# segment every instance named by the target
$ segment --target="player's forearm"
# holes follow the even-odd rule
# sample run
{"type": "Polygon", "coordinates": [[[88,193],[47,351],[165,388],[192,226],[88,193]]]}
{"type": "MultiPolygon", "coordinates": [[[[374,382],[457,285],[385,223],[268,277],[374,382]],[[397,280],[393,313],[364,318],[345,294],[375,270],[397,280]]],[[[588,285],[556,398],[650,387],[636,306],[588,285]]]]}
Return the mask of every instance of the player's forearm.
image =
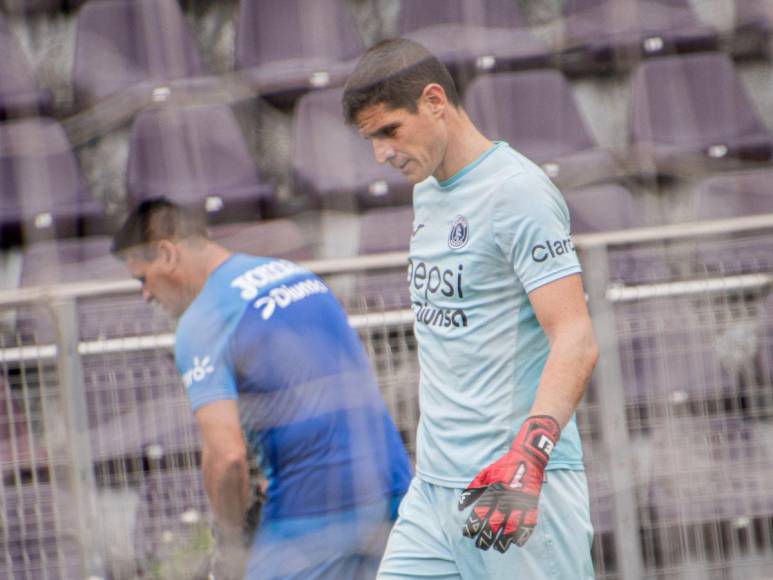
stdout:
{"type": "Polygon", "coordinates": [[[550,352],[543,371],[533,404],[528,415],[547,415],[553,417],[563,429],[572,416],[583,395],[598,357],[598,349],[590,321],[562,330],[551,344],[550,352]]]}
{"type": "Polygon", "coordinates": [[[244,523],[244,516],[248,506],[248,473],[246,457],[239,453],[229,456],[216,456],[205,448],[202,455],[202,468],[205,486],[216,521],[223,533],[236,535],[240,534],[244,523]]]}

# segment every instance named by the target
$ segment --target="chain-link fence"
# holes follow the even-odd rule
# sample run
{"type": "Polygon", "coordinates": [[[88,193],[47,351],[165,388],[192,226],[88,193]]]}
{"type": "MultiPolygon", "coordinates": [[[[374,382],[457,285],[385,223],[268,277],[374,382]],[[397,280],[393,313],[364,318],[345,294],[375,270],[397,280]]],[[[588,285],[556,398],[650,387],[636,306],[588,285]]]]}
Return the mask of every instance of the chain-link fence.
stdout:
{"type": "MultiPolygon", "coordinates": [[[[773,277],[773,218],[764,217],[578,238],[588,298],[603,355],[578,414],[588,472],[595,537],[593,553],[597,578],[770,578],[773,566],[773,294],[768,294],[773,277]]],[[[172,359],[173,331],[166,320],[141,302],[134,282],[36,289],[2,294],[0,305],[4,330],[0,335],[0,578],[205,578],[212,541],[208,508],[199,473],[199,438],[172,359]]],[[[411,454],[415,453],[419,373],[413,329],[414,314],[407,306],[402,254],[388,254],[310,265],[336,289],[369,353],[385,399],[411,454]]]]}

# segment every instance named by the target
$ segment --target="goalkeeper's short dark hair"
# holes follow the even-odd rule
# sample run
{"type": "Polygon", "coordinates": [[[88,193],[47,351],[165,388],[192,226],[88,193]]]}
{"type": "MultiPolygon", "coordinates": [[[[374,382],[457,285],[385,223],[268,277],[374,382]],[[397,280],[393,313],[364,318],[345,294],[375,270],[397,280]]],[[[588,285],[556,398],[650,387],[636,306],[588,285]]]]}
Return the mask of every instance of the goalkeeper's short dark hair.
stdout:
{"type": "Polygon", "coordinates": [[[382,41],[373,46],[363,55],[346,83],[342,99],[343,113],[346,123],[353,126],[356,122],[357,116],[364,109],[373,105],[384,104],[387,108],[393,110],[403,108],[413,113],[417,111],[418,100],[427,85],[433,83],[440,85],[444,90],[449,101],[457,108],[462,105],[454,82],[448,70],[432,53],[419,43],[403,38],[396,38],[382,41]]]}
{"type": "Polygon", "coordinates": [[[111,246],[111,253],[119,257],[124,256],[127,251],[134,248],[150,249],[154,243],[163,240],[177,241],[190,238],[207,238],[207,231],[205,222],[200,214],[183,207],[164,197],[148,198],[138,204],[130,213],[118,231],[114,234],[111,246]]]}

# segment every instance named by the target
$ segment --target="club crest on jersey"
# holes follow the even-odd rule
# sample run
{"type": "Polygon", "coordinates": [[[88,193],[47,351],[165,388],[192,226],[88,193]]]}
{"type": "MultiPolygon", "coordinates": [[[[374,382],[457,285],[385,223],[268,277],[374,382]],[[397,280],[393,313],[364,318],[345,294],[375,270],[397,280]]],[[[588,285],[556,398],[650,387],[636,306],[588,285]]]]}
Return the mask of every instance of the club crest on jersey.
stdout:
{"type": "Polygon", "coordinates": [[[451,249],[456,250],[465,246],[469,238],[469,224],[466,218],[462,215],[458,215],[454,218],[448,239],[448,244],[451,249]]]}

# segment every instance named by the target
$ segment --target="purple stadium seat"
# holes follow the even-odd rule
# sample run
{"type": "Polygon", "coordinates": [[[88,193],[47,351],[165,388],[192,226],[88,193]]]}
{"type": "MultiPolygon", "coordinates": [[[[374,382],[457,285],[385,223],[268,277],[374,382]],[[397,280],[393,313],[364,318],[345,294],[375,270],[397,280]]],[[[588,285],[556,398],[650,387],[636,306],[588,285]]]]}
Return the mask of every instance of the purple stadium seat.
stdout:
{"type": "Polygon", "coordinates": [[[221,225],[210,228],[210,237],[231,251],[256,255],[277,257],[295,261],[311,260],[313,256],[312,249],[300,228],[296,223],[286,219],[279,219],[256,224],[250,223],[221,225]]]}
{"type": "Polygon", "coordinates": [[[2,14],[0,13],[0,71],[0,119],[21,116],[42,114],[50,104],[50,93],[40,90],[35,80],[26,58],[2,14]]]}
{"type": "Polygon", "coordinates": [[[769,42],[773,25],[773,4],[768,0],[735,0],[735,28],[733,42],[733,53],[738,56],[763,56],[768,57],[770,52],[769,42]]]}
{"type": "Polygon", "coordinates": [[[465,108],[474,122],[488,138],[507,141],[514,148],[542,166],[546,173],[563,187],[573,187],[621,175],[621,169],[608,151],[599,148],[581,116],[567,82],[559,72],[550,70],[533,71],[480,76],[471,83],[464,97],[465,108]]]}
{"type": "MultiPolygon", "coordinates": [[[[27,287],[69,283],[128,279],[129,275],[122,263],[109,254],[110,239],[106,237],[41,242],[30,245],[23,254],[20,287],[27,287]]],[[[77,310],[80,338],[84,341],[152,333],[170,332],[169,319],[143,302],[139,291],[129,294],[84,298],[78,301],[77,310]]],[[[50,314],[37,309],[31,309],[18,321],[19,329],[25,340],[32,340],[39,345],[53,342],[56,336],[50,314]]]]}
{"type": "Polygon", "coordinates": [[[773,151],[773,135],[765,126],[754,108],[736,74],[732,62],[725,56],[715,52],[695,55],[668,57],[645,62],[640,65],[634,77],[629,136],[632,156],[639,169],[645,172],[672,173],[701,171],[711,167],[721,168],[741,160],[768,161],[773,151]]]}
{"type": "Polygon", "coordinates": [[[705,297],[696,305],[697,297],[651,299],[616,304],[615,308],[623,384],[629,404],[647,407],[652,410],[662,410],[674,405],[708,403],[717,404],[744,395],[742,379],[752,373],[757,355],[757,345],[748,335],[757,311],[755,307],[740,303],[720,309],[705,297]]]}
{"type": "MultiPolygon", "coordinates": [[[[209,506],[200,471],[196,467],[177,471],[155,472],[149,474],[143,481],[139,489],[140,501],[137,511],[137,521],[135,529],[135,553],[140,567],[146,571],[155,563],[166,561],[175,550],[185,546],[196,534],[197,529],[208,530],[211,518],[209,506]]],[[[188,554],[195,553],[189,546],[188,554]]]]}
{"type": "MultiPolygon", "coordinates": [[[[375,209],[364,214],[361,219],[359,255],[393,252],[408,252],[413,222],[413,207],[404,207],[375,209]]],[[[389,310],[410,307],[410,298],[404,267],[397,270],[393,269],[386,271],[379,271],[357,274],[355,296],[369,309],[389,310]]]]}
{"type": "MultiPolygon", "coordinates": [[[[572,235],[577,235],[626,230],[645,226],[641,210],[629,190],[616,183],[595,185],[577,189],[570,189],[563,192],[570,214],[572,235]]],[[[649,283],[665,281],[673,278],[674,273],[669,265],[664,248],[657,244],[650,244],[646,246],[620,246],[608,249],[608,264],[610,280],[616,283],[632,284],[649,283]]]]}
{"type": "Polygon", "coordinates": [[[29,240],[57,235],[65,237],[83,233],[95,233],[106,226],[102,205],[88,194],[71,147],[61,127],[56,121],[40,118],[0,123],[0,237],[5,245],[18,241],[22,235],[29,240]]]}
{"type": "Polygon", "coordinates": [[[325,206],[352,205],[353,198],[362,206],[392,205],[409,202],[412,187],[399,171],[387,165],[380,165],[375,161],[371,145],[359,136],[354,128],[346,126],[342,118],[341,107],[342,90],[330,89],[306,94],[298,102],[293,125],[293,170],[296,188],[313,195],[325,206]]]}
{"type": "Polygon", "coordinates": [[[74,83],[77,98],[85,103],[93,103],[122,90],[141,85],[147,87],[149,96],[155,86],[204,74],[204,69],[191,33],[176,0],[92,0],[83,6],[78,15],[74,70],[74,83]]]}
{"type": "MultiPolygon", "coordinates": [[[[727,219],[736,217],[766,214],[773,214],[773,193],[770,188],[773,172],[766,170],[756,171],[710,177],[699,183],[696,189],[694,201],[694,217],[697,221],[727,219]]],[[[768,238],[753,233],[751,234],[713,238],[696,245],[696,260],[699,271],[729,274],[737,274],[753,272],[769,272],[773,267],[773,245],[768,238]]]]}
{"type": "Polygon", "coordinates": [[[72,512],[72,501],[63,490],[55,490],[50,484],[42,484],[5,488],[0,495],[0,551],[5,557],[0,558],[0,578],[63,580],[87,577],[81,559],[82,552],[74,531],[75,516],[72,512]]]}
{"type": "Polygon", "coordinates": [[[773,465],[773,432],[767,424],[725,417],[682,417],[655,431],[653,443],[654,450],[650,500],[652,509],[659,525],[685,525],[769,516],[773,511],[773,480],[770,476],[773,465]]]}
{"type": "Polygon", "coordinates": [[[341,85],[354,67],[355,60],[364,50],[363,42],[343,0],[284,0],[280,2],[269,0],[241,0],[236,45],[237,69],[241,69],[245,79],[265,95],[280,94],[295,96],[310,89],[341,85]]]}
{"type": "Polygon", "coordinates": [[[127,175],[127,187],[133,204],[149,197],[164,195],[184,205],[205,211],[210,221],[225,221],[258,219],[273,197],[273,185],[262,181],[256,165],[247,148],[244,137],[230,108],[225,105],[215,104],[183,108],[167,107],[147,109],[137,116],[132,127],[127,175]]]}
{"type": "Polygon", "coordinates": [[[4,474],[8,470],[15,468],[27,469],[37,464],[46,462],[47,454],[42,436],[35,434],[32,418],[28,413],[21,390],[12,389],[8,382],[0,375],[0,473],[4,474]]]}
{"type": "Polygon", "coordinates": [[[429,49],[454,72],[471,73],[478,71],[507,70],[548,66],[550,62],[550,51],[528,29],[528,23],[521,13],[517,4],[511,0],[402,0],[399,27],[400,34],[417,41],[429,49]]]}
{"type": "Polygon", "coordinates": [[[642,57],[659,56],[665,54],[712,50],[718,48],[718,34],[715,29],[700,22],[692,10],[689,0],[568,0],[566,11],[566,34],[563,64],[568,72],[590,72],[638,61],[642,57]]]}
{"type": "Polygon", "coordinates": [[[158,459],[163,456],[194,452],[200,449],[199,433],[181,380],[174,366],[171,351],[146,350],[115,355],[97,355],[84,358],[84,375],[89,431],[93,456],[97,459],[152,456],[158,459]]]}

